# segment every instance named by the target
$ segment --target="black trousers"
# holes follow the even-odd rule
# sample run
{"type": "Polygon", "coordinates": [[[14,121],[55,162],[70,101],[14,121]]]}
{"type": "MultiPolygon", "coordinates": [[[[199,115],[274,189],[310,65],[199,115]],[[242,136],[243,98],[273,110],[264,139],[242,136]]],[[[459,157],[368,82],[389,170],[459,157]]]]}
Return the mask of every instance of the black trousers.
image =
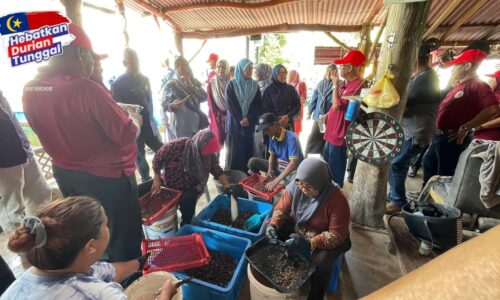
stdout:
{"type": "Polygon", "coordinates": [[[0,255],[0,295],[2,295],[9,286],[15,281],[15,277],[8,265],[3,259],[0,255]]]}
{"type": "Polygon", "coordinates": [[[127,261],[139,257],[141,253],[142,230],[140,205],[138,200],[136,180],[134,174],[127,177],[123,175],[119,178],[111,178],[96,176],[86,172],[64,169],[58,167],[53,164],[53,174],[64,197],[73,196],[88,196],[93,198],[100,202],[104,209],[108,218],[108,225],[110,233],[110,239],[109,244],[102,258],[114,262],[127,261]]]}
{"type": "Polygon", "coordinates": [[[151,178],[150,175],[149,167],[148,163],[146,159],[145,146],[146,145],[155,152],[164,145],[159,139],[157,135],[156,137],[148,123],[145,127],[144,124],[141,128],[141,132],[136,142],[137,146],[136,166],[137,166],[142,182],[146,181],[151,178]],[[142,130],[146,130],[144,133],[142,130]]]}
{"type": "Polygon", "coordinates": [[[319,129],[318,123],[315,119],[315,121],[313,121],[312,128],[308,138],[305,153],[306,157],[309,154],[323,154],[323,153],[325,142],[323,138],[323,133],[321,133],[319,129]]]}
{"type": "MultiPolygon", "coordinates": [[[[311,258],[312,261],[316,267],[315,271],[311,276],[311,288],[307,300],[322,300],[326,291],[331,278],[335,259],[343,253],[347,252],[351,247],[351,242],[349,237],[342,244],[332,249],[317,249],[312,253],[311,258]]],[[[288,238],[290,234],[295,232],[294,228],[295,224],[290,220],[288,220],[277,230],[278,238],[284,242],[288,238]]]]}

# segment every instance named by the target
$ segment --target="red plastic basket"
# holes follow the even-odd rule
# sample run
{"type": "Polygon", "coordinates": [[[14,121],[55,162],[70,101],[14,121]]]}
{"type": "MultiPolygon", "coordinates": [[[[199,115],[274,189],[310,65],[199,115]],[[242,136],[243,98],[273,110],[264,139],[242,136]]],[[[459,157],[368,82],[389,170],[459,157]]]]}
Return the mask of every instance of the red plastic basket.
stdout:
{"type": "Polygon", "coordinates": [[[163,217],[167,211],[177,205],[179,202],[180,197],[182,193],[176,190],[162,187],[159,196],[151,196],[151,192],[149,192],[139,199],[141,208],[141,212],[143,224],[149,226],[163,217]]]}
{"type": "Polygon", "coordinates": [[[208,264],[210,260],[210,256],[200,233],[193,233],[193,234],[169,238],[167,239],[147,240],[143,240],[141,246],[143,254],[150,252],[151,254],[144,267],[143,272],[145,274],[157,271],[168,271],[168,272],[200,267],[208,264]]]}
{"type": "Polygon", "coordinates": [[[254,174],[240,181],[240,185],[241,185],[246,189],[252,193],[264,199],[268,200],[272,200],[281,190],[285,188],[284,184],[279,184],[273,191],[269,192],[263,192],[258,190],[254,188],[255,184],[264,182],[265,178],[261,176],[258,174],[254,174]]]}

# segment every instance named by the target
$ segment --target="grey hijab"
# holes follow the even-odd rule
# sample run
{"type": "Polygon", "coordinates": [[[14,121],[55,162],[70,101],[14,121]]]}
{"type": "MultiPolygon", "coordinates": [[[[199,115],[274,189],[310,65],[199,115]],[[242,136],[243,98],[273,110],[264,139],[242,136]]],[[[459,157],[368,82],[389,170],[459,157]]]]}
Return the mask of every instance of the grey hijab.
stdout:
{"type": "Polygon", "coordinates": [[[302,161],[297,170],[295,180],[300,179],[312,185],[320,191],[319,195],[315,197],[308,197],[299,189],[294,181],[290,182],[285,189],[292,195],[292,213],[296,221],[296,227],[305,223],[315,214],[315,212],[319,209],[329,200],[331,196],[339,187],[336,183],[333,182],[329,166],[324,160],[312,157],[309,157],[302,161]]]}

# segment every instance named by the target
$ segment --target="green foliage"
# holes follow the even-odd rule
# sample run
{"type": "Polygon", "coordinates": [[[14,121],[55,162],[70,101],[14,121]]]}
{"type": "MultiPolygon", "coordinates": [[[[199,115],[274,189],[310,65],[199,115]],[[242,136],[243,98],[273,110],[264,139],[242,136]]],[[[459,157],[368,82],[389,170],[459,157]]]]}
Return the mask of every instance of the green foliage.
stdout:
{"type": "Polygon", "coordinates": [[[281,33],[273,33],[269,34],[263,34],[263,45],[259,49],[259,54],[258,52],[259,57],[258,62],[261,63],[266,63],[274,67],[277,64],[287,64],[291,61],[285,58],[283,58],[282,51],[283,48],[287,43],[285,35],[281,33]]]}

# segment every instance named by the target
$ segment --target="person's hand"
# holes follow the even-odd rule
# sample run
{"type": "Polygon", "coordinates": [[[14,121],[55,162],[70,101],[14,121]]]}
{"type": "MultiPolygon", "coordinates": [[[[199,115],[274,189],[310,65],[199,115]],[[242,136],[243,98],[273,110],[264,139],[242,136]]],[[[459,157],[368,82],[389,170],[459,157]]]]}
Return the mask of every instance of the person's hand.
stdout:
{"type": "Polygon", "coordinates": [[[289,239],[284,243],[287,248],[292,251],[300,254],[306,257],[310,257],[311,253],[311,243],[309,240],[299,234],[293,233],[289,235],[289,239]]]}
{"type": "Polygon", "coordinates": [[[311,114],[307,114],[306,119],[306,120],[310,120],[311,118],[311,114]]]}
{"type": "Polygon", "coordinates": [[[160,194],[161,190],[161,179],[157,176],[155,175],[151,189],[151,194],[154,196],[156,196],[160,194]]]}
{"type": "Polygon", "coordinates": [[[138,263],[139,261],[139,266],[138,271],[142,271],[146,262],[147,262],[147,260],[151,254],[152,253],[148,252],[146,254],[141,256],[137,258],[138,263]]]}
{"type": "Polygon", "coordinates": [[[321,115],[317,118],[322,121],[326,121],[327,115],[327,114],[323,115],[321,115]]]}
{"type": "Polygon", "coordinates": [[[271,179],[275,177],[274,175],[274,171],[270,169],[266,174],[266,178],[264,179],[268,180],[271,179]]]}
{"type": "Polygon", "coordinates": [[[337,70],[336,70],[332,72],[331,71],[330,79],[332,82],[335,88],[336,86],[337,88],[339,81],[339,75],[337,70]]]}
{"type": "Polygon", "coordinates": [[[289,119],[288,115],[284,115],[279,117],[279,124],[280,126],[284,126],[288,125],[289,121],[289,119]]]}
{"type": "Polygon", "coordinates": [[[171,300],[173,296],[177,293],[174,282],[170,279],[167,279],[165,283],[162,285],[160,294],[159,295],[158,299],[161,300],[171,300]]]}
{"type": "Polygon", "coordinates": [[[268,224],[266,230],[266,236],[271,244],[276,244],[279,242],[277,234],[276,229],[273,224],[268,224]]]}
{"type": "Polygon", "coordinates": [[[177,99],[173,101],[170,105],[170,107],[174,109],[178,109],[182,107],[184,104],[185,103],[181,100],[177,99]]]}
{"type": "Polygon", "coordinates": [[[469,131],[469,130],[467,127],[463,126],[461,126],[458,131],[447,136],[447,141],[450,142],[456,140],[456,144],[461,145],[463,142],[469,131]]]}
{"type": "Polygon", "coordinates": [[[249,126],[249,121],[247,117],[244,117],[240,122],[241,126],[245,127],[249,126]]]}
{"type": "Polygon", "coordinates": [[[229,186],[223,187],[223,194],[229,195],[229,196],[233,194],[233,190],[231,186],[227,185],[229,186]]]}
{"type": "Polygon", "coordinates": [[[274,190],[279,183],[279,181],[277,178],[269,182],[265,185],[266,190],[270,192],[274,190]]]}
{"type": "Polygon", "coordinates": [[[128,114],[129,116],[136,125],[140,128],[142,126],[143,120],[142,116],[134,111],[132,110],[128,110],[128,114]]]}

